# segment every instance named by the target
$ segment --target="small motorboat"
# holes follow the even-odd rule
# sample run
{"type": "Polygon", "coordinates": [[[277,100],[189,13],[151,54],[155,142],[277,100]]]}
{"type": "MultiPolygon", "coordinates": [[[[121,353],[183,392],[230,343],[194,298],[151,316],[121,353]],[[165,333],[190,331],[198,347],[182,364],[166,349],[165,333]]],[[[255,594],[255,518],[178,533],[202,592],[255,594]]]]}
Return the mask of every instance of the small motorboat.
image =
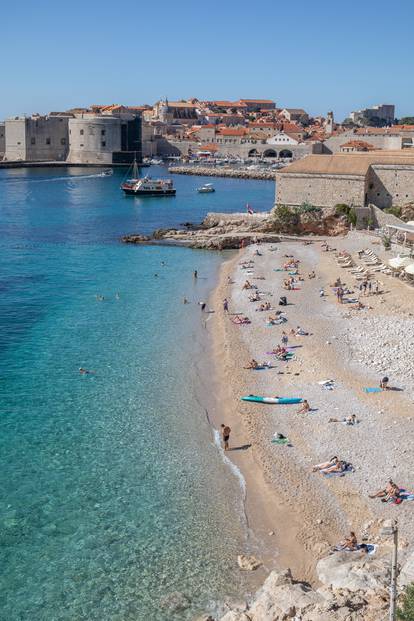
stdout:
{"type": "Polygon", "coordinates": [[[105,170],[101,173],[102,178],[103,177],[108,176],[112,176],[113,174],[113,170],[111,169],[107,169],[105,170]]]}
{"type": "Polygon", "coordinates": [[[207,183],[197,189],[197,192],[202,193],[210,193],[215,192],[215,189],[212,183],[207,183]]]}

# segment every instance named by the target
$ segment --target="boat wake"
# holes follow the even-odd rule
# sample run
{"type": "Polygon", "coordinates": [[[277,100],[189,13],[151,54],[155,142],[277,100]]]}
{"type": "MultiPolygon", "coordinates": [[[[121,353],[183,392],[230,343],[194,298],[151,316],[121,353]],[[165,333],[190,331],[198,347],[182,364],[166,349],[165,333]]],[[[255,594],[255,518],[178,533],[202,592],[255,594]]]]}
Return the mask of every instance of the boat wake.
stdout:
{"type": "Polygon", "coordinates": [[[94,173],[96,174],[82,175],[70,175],[58,177],[47,177],[39,179],[28,178],[12,179],[8,180],[8,183],[13,183],[17,184],[22,183],[46,183],[66,181],[73,181],[98,178],[105,178],[111,175],[100,173],[94,173]]]}

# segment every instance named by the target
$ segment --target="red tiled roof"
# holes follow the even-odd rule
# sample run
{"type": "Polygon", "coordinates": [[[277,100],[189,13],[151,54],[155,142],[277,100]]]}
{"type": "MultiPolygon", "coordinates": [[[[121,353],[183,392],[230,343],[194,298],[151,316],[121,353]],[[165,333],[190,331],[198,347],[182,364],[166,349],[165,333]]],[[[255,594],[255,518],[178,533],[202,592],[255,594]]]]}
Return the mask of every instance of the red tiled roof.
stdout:
{"type": "Polygon", "coordinates": [[[246,129],[242,128],[221,128],[219,131],[220,135],[227,136],[243,136],[247,133],[246,129]]]}
{"type": "Polygon", "coordinates": [[[284,132],[297,133],[301,133],[304,131],[303,128],[295,123],[283,123],[283,127],[282,128],[284,132]]]}
{"type": "Polygon", "coordinates": [[[364,150],[376,150],[376,147],[373,145],[364,141],[352,140],[351,140],[339,146],[342,148],[343,147],[349,147],[364,150]]]}
{"type": "Polygon", "coordinates": [[[199,148],[200,151],[212,151],[217,152],[219,149],[218,145],[211,143],[213,144],[208,144],[204,145],[199,148]]]}
{"type": "Polygon", "coordinates": [[[272,100],[251,99],[240,99],[239,101],[242,103],[247,103],[245,104],[254,103],[259,103],[257,104],[264,103],[269,103],[273,104],[276,103],[272,100]]]}

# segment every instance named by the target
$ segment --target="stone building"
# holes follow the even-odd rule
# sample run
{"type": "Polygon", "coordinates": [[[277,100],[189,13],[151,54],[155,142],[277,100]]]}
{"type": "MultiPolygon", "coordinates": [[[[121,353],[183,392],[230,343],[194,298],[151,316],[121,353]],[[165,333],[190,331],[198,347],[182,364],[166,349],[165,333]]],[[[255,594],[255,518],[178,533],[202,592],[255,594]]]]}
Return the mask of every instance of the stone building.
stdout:
{"type": "Polygon", "coordinates": [[[98,164],[112,164],[131,163],[135,156],[138,162],[142,160],[142,132],[140,115],[124,114],[119,116],[107,115],[96,115],[87,114],[69,120],[69,152],[67,161],[73,163],[98,164]]]}
{"type": "Polygon", "coordinates": [[[318,207],[332,207],[339,203],[362,207],[372,204],[380,208],[398,206],[414,200],[414,154],[406,150],[391,152],[375,152],[326,155],[310,155],[276,172],[276,204],[298,206],[306,202],[318,207]]]}
{"type": "Polygon", "coordinates": [[[373,107],[351,112],[350,115],[350,119],[355,123],[359,125],[368,125],[372,119],[377,119],[384,122],[385,124],[390,125],[395,121],[395,106],[392,104],[380,104],[373,107]]]}
{"type": "Polygon", "coordinates": [[[61,115],[52,115],[46,116],[34,115],[30,117],[17,117],[5,120],[5,154],[4,159],[10,161],[65,161],[68,153],[69,138],[68,133],[68,126],[69,116],[61,115]]]}

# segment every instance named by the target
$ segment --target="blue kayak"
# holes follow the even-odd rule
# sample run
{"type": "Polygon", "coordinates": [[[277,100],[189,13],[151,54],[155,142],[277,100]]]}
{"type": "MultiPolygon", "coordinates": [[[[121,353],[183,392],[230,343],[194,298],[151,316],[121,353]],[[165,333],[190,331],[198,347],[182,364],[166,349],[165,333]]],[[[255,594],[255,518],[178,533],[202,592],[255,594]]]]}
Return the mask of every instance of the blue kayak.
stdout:
{"type": "Polygon", "coordinates": [[[304,399],[300,398],[274,397],[265,397],[253,395],[249,395],[241,397],[241,400],[260,403],[275,404],[295,404],[302,403],[304,399]]]}

